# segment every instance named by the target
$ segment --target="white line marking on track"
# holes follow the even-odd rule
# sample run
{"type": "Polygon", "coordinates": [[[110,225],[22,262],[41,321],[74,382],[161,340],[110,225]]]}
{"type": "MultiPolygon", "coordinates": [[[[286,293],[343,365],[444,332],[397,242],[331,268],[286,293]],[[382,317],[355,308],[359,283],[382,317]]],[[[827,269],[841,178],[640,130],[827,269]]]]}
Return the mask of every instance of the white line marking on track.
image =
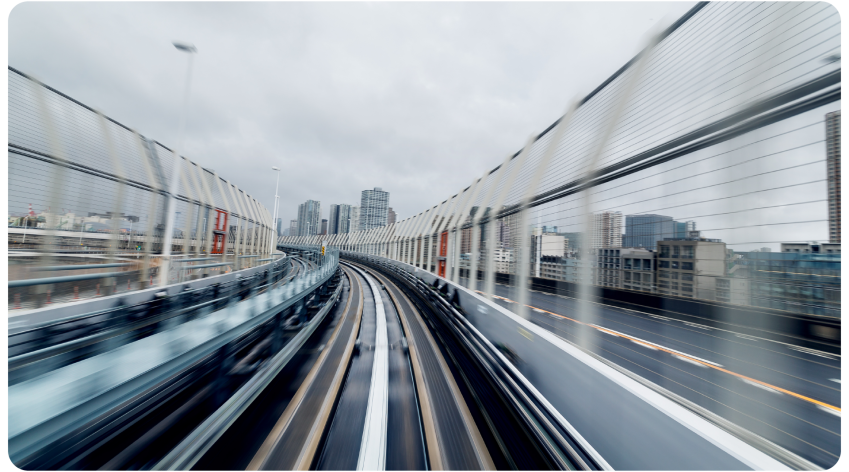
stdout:
{"type": "Polygon", "coordinates": [[[657,348],[650,345],[639,342],[635,340],[632,340],[633,343],[637,344],[642,347],[657,351],[658,350],[657,348]]]}
{"type": "Polygon", "coordinates": [[[609,328],[606,328],[595,325],[591,325],[599,328],[612,332],[638,341],[644,343],[663,349],[667,351],[694,359],[719,367],[723,367],[722,365],[696,356],[692,355],[655,343],[644,340],[637,337],[616,331],[609,328]]]}
{"type": "Polygon", "coordinates": [[[828,379],[831,381],[835,382],[839,384],[841,384],[841,380],[839,379],[828,379]]]}
{"type": "Polygon", "coordinates": [[[798,346],[787,346],[791,349],[804,353],[834,360],[838,360],[839,358],[829,353],[824,352],[812,349],[802,347],[798,346]]]}
{"type": "Polygon", "coordinates": [[[706,330],[711,330],[712,328],[707,326],[696,324],[695,323],[683,322],[685,325],[696,328],[706,330]]]}
{"type": "Polygon", "coordinates": [[[698,366],[702,368],[709,368],[703,364],[702,364],[691,359],[676,355],[674,357],[685,362],[698,366]]]}
{"type": "Polygon", "coordinates": [[[783,393],[774,389],[753,381],[746,379],[740,379],[744,382],[753,386],[770,392],[773,393],[781,395],[783,393]]]}
{"type": "Polygon", "coordinates": [[[742,334],[736,333],[735,332],[735,336],[740,338],[749,340],[753,341],[757,341],[759,340],[758,338],[742,334]]]}
{"type": "Polygon", "coordinates": [[[841,417],[841,412],[833,410],[834,409],[827,408],[820,405],[816,405],[819,409],[831,414],[832,414],[838,417],[841,417]]]}

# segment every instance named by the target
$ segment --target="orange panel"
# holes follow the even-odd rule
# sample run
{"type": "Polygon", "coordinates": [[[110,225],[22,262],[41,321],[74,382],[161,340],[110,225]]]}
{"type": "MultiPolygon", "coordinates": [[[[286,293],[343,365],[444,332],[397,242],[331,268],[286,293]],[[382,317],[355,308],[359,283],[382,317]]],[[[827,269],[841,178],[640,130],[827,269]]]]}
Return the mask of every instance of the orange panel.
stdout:
{"type": "Polygon", "coordinates": [[[440,242],[439,255],[442,257],[446,257],[447,255],[448,231],[444,231],[440,236],[440,242]]]}

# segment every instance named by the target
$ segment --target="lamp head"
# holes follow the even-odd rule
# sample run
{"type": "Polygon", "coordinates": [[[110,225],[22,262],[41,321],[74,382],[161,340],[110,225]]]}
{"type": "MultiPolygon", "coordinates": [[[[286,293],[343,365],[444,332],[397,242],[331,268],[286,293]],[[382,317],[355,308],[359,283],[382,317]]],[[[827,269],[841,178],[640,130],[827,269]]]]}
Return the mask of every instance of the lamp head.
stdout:
{"type": "Polygon", "coordinates": [[[173,41],[172,44],[179,50],[183,52],[192,53],[197,53],[197,48],[192,44],[179,41],[173,41]]]}

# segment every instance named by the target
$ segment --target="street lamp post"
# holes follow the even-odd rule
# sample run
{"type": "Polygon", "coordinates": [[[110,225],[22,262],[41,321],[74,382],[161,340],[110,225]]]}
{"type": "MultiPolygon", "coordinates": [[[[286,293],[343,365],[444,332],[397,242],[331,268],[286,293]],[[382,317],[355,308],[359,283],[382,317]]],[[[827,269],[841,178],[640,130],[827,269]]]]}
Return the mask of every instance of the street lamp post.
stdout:
{"type": "Polygon", "coordinates": [[[279,235],[277,232],[278,225],[279,199],[278,193],[279,185],[279,174],[280,169],[274,165],[271,169],[277,172],[277,176],[275,190],[275,200],[273,214],[273,225],[272,232],[276,235],[275,240],[273,243],[272,252],[276,249],[276,240],[279,235]]]}
{"type": "Polygon", "coordinates": [[[22,245],[25,244],[26,234],[27,236],[28,222],[28,217],[30,216],[26,216],[24,219],[24,233],[22,241],[22,245]]]}
{"type": "Polygon", "coordinates": [[[182,159],[179,153],[182,143],[187,114],[189,93],[190,88],[193,59],[197,49],[191,44],[174,41],[173,44],[178,50],[188,54],[187,71],[184,93],[184,101],[182,109],[177,141],[177,146],[174,151],[175,161],[173,172],[169,187],[168,203],[166,213],[166,226],[162,252],[162,260],[160,276],[160,285],[164,286],[168,284],[168,275],[170,271],[171,246],[172,242],[176,203],[175,196],[178,189],[178,182],[181,170],[182,159]]]}

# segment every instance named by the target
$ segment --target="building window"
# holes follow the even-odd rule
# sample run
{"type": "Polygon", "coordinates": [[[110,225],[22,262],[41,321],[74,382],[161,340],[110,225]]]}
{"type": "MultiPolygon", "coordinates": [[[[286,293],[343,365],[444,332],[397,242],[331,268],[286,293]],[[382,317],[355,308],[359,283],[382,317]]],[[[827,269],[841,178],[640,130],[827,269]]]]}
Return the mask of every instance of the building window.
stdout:
{"type": "Polygon", "coordinates": [[[693,274],[687,273],[681,273],[681,280],[686,281],[693,281],[693,274]]]}
{"type": "Polygon", "coordinates": [[[625,272],[624,276],[624,280],[627,281],[631,281],[631,272],[625,272]]]}
{"type": "Polygon", "coordinates": [[[680,250],[680,246],[672,246],[672,253],[671,257],[674,258],[678,258],[679,256],[680,250]]]}
{"type": "Polygon", "coordinates": [[[677,261],[672,261],[672,265],[671,268],[674,269],[679,269],[679,262],[677,261]]]}
{"type": "Polygon", "coordinates": [[[659,271],[659,278],[669,278],[669,271],[659,271]]]}
{"type": "Polygon", "coordinates": [[[674,280],[677,280],[679,277],[679,273],[677,272],[670,272],[670,278],[674,280]]]}
{"type": "Polygon", "coordinates": [[[670,261],[660,261],[659,266],[661,268],[667,268],[667,270],[670,266],[670,261]]]}
{"type": "Polygon", "coordinates": [[[681,286],[681,290],[685,292],[692,292],[693,290],[693,286],[689,284],[683,284],[682,282],[681,286]]]}
{"type": "Polygon", "coordinates": [[[682,253],[681,257],[684,258],[689,259],[693,259],[694,257],[694,246],[682,246],[682,253]]]}
{"type": "Polygon", "coordinates": [[[691,262],[682,262],[681,265],[682,270],[693,270],[693,263],[691,262]]]}
{"type": "Polygon", "coordinates": [[[658,257],[665,258],[669,258],[670,256],[670,247],[666,245],[661,245],[660,248],[660,256],[658,257]]]}

